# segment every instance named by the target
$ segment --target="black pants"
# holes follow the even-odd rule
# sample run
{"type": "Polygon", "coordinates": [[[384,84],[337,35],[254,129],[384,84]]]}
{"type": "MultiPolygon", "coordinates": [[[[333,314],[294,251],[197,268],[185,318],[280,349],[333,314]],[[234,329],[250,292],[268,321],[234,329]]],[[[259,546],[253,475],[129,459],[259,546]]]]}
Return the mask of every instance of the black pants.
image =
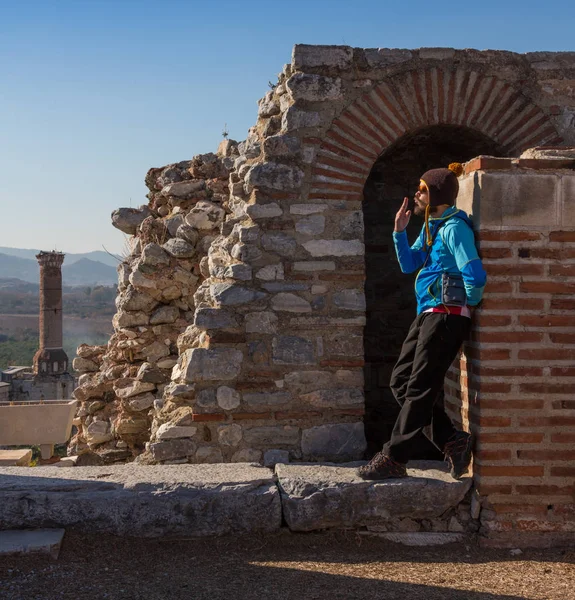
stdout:
{"type": "Polygon", "coordinates": [[[425,434],[439,450],[443,451],[445,444],[456,431],[443,407],[443,403],[438,401],[442,396],[445,375],[470,331],[471,320],[463,316],[438,313],[421,313],[415,319],[403,344],[401,352],[391,376],[390,387],[397,401],[402,407],[393,429],[390,441],[384,447],[384,452],[394,460],[403,463],[409,460],[417,444],[417,438],[425,434]]]}

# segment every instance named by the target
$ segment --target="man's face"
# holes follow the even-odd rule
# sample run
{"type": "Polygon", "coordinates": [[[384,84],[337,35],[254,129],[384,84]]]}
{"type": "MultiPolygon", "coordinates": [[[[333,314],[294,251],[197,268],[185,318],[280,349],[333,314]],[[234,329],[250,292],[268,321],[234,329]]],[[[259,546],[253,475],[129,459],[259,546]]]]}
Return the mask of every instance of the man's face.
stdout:
{"type": "Polygon", "coordinates": [[[429,192],[426,186],[424,186],[421,182],[414,198],[415,202],[414,210],[414,214],[421,216],[425,214],[426,207],[429,203],[429,192]]]}

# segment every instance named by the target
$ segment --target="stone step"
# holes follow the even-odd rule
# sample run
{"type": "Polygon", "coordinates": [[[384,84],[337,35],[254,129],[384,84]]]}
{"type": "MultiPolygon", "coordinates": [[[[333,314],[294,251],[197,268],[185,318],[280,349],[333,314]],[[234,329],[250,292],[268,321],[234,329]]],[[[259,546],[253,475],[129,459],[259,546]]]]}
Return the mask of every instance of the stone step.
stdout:
{"type": "Polygon", "coordinates": [[[58,558],[62,540],[65,532],[64,529],[37,529],[35,530],[14,530],[0,531],[0,556],[28,554],[46,554],[54,559],[58,558]]]}
{"type": "Polygon", "coordinates": [[[0,450],[0,467],[14,467],[18,466],[29,467],[32,459],[32,448],[24,448],[20,449],[0,450]]]}
{"type": "Polygon", "coordinates": [[[393,528],[399,519],[436,519],[461,502],[470,488],[472,481],[469,476],[458,481],[452,478],[445,463],[433,461],[415,461],[408,464],[408,478],[379,481],[364,481],[356,475],[356,468],[360,463],[344,465],[282,464],[275,465],[282,500],[283,514],[289,528],[293,531],[308,531],[331,528],[353,528],[368,527],[393,528]]]}
{"type": "MultiPolygon", "coordinates": [[[[453,509],[462,501],[471,485],[471,478],[454,481],[443,462],[409,463],[408,478],[375,482],[365,481],[356,476],[357,462],[345,465],[323,464],[277,464],[275,477],[270,469],[253,464],[171,465],[148,466],[131,464],[64,469],[54,466],[34,468],[0,468],[0,529],[54,527],[72,527],[82,530],[140,537],[171,536],[209,536],[230,534],[275,532],[280,529],[283,517],[291,531],[311,531],[331,528],[364,529],[376,532],[421,531],[421,520],[443,518],[442,525],[452,518],[453,509]]],[[[454,533],[463,529],[449,528],[454,533]]]]}
{"type": "Polygon", "coordinates": [[[74,527],[80,530],[141,537],[170,536],[201,536],[278,531],[281,526],[281,506],[279,493],[272,470],[262,467],[244,463],[238,464],[182,465],[147,466],[130,464],[101,467],[80,467],[66,469],[50,466],[39,468],[0,468],[0,529],[23,528],[39,528],[49,526],[74,527]]]}

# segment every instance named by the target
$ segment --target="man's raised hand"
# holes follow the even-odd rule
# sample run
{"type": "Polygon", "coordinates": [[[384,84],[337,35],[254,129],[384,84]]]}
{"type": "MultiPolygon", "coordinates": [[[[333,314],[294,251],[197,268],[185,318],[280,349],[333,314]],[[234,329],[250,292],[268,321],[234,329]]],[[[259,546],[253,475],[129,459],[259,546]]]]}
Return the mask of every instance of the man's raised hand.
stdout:
{"type": "Polygon", "coordinates": [[[395,223],[394,232],[401,232],[405,230],[409,222],[411,215],[411,211],[407,209],[408,203],[408,199],[409,198],[405,197],[402,204],[395,217],[395,223]]]}

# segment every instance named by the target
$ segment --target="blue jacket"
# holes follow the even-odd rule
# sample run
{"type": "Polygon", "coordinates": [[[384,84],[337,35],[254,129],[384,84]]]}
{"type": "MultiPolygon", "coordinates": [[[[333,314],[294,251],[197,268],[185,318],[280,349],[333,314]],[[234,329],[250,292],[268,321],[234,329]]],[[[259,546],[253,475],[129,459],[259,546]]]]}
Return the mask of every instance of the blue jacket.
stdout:
{"type": "Polygon", "coordinates": [[[476,306],[481,300],[486,280],[486,275],[476,249],[471,223],[466,213],[454,207],[449,207],[440,218],[429,218],[429,225],[433,243],[427,259],[428,250],[425,244],[425,226],[414,243],[410,248],[406,232],[393,233],[394,244],[402,273],[411,273],[419,269],[415,282],[415,290],[418,314],[430,308],[441,305],[441,273],[461,274],[466,290],[468,306],[476,306]]]}

